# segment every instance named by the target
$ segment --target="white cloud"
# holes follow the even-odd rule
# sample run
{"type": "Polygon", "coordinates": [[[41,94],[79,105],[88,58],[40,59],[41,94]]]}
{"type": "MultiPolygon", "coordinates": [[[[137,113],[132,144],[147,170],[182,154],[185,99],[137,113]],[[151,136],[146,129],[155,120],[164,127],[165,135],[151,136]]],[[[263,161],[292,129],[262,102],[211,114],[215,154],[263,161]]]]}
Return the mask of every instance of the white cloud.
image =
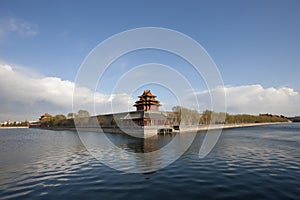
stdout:
{"type": "MultiPolygon", "coordinates": [[[[0,121],[11,120],[37,119],[42,114],[46,112],[53,114],[66,114],[72,111],[73,92],[75,87],[75,83],[55,77],[43,77],[39,75],[26,72],[26,68],[15,67],[0,64],[0,121]]],[[[227,112],[232,113],[245,113],[254,114],[265,113],[282,114],[288,116],[300,115],[300,93],[291,88],[284,87],[276,88],[265,88],[260,85],[246,85],[242,86],[228,86],[223,89],[219,88],[210,91],[199,91],[195,93],[198,99],[200,110],[210,109],[211,104],[210,93],[214,93],[216,97],[220,96],[225,89],[226,94],[227,112]]],[[[129,95],[125,93],[120,93],[111,95],[95,92],[87,88],[76,86],[76,93],[74,99],[78,104],[74,110],[76,111],[80,108],[89,110],[91,114],[107,113],[114,112],[120,112],[134,109],[133,108],[134,99],[129,95]]],[[[216,105],[213,105],[216,111],[222,103],[221,98],[217,98],[216,105]]],[[[184,106],[189,105],[189,99],[191,96],[187,95],[184,106]]],[[[173,102],[164,102],[166,107],[173,102]]],[[[176,105],[172,105],[168,107],[171,107],[176,105]]]]}
{"type": "Polygon", "coordinates": [[[33,24],[23,20],[11,17],[8,18],[0,19],[0,36],[3,37],[8,35],[15,34],[22,37],[29,37],[34,36],[38,34],[38,30],[37,25],[33,24]]]}
{"type": "MultiPolygon", "coordinates": [[[[299,92],[295,91],[294,89],[285,87],[275,88],[274,87],[266,88],[258,84],[254,85],[232,86],[227,86],[224,88],[220,88],[210,91],[216,95],[221,95],[225,90],[226,98],[226,104],[227,112],[232,113],[246,113],[253,114],[266,113],[281,114],[285,115],[290,116],[300,115],[300,96],[299,92]]],[[[211,105],[210,100],[210,93],[207,91],[198,91],[197,94],[201,109],[210,108],[211,105]]],[[[214,105],[215,109],[219,107],[219,105],[214,105]]],[[[221,104],[223,102],[217,102],[217,104],[221,104]]]]}
{"type": "MultiPolygon", "coordinates": [[[[0,121],[11,119],[12,120],[36,119],[42,114],[46,112],[53,114],[61,113],[66,114],[72,111],[73,92],[75,87],[75,83],[70,81],[54,77],[35,77],[28,74],[21,73],[21,72],[8,65],[0,65],[0,94],[1,92],[0,101],[0,121]]],[[[128,94],[115,94],[112,96],[95,92],[83,87],[76,87],[76,93],[75,100],[80,103],[76,108],[88,109],[92,115],[94,112],[94,101],[97,106],[96,111],[99,113],[106,113],[111,111],[111,103],[113,99],[116,102],[113,110],[116,112],[125,111],[124,108],[128,108],[128,104],[133,104],[133,100],[128,94]]]]}

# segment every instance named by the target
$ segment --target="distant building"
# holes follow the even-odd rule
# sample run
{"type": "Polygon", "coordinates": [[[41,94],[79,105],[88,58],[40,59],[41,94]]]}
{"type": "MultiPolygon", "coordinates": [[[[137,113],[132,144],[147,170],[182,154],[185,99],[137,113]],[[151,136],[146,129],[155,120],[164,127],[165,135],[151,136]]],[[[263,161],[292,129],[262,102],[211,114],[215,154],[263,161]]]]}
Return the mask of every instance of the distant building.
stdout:
{"type": "Polygon", "coordinates": [[[123,122],[122,123],[126,125],[150,126],[160,126],[169,124],[169,122],[167,118],[167,115],[162,112],[159,111],[159,106],[161,106],[160,101],[156,100],[156,96],[152,94],[150,90],[145,90],[142,95],[138,96],[139,100],[137,100],[133,106],[137,107],[135,112],[129,112],[123,119],[122,117],[123,122]],[[130,123],[134,123],[135,124],[130,124],[130,123]]]}
{"type": "Polygon", "coordinates": [[[136,107],[136,111],[109,114],[103,115],[99,115],[90,117],[89,123],[89,127],[95,127],[100,125],[103,130],[108,132],[111,131],[110,127],[115,127],[115,128],[119,127],[123,131],[127,131],[125,132],[131,133],[136,136],[151,136],[157,134],[158,131],[167,127],[171,127],[170,122],[170,112],[165,112],[159,111],[159,107],[161,106],[160,102],[156,98],[156,96],[152,94],[150,90],[145,90],[139,97],[138,95],[138,99],[133,106],[136,107]]]}
{"type": "Polygon", "coordinates": [[[42,115],[41,115],[39,119],[39,121],[40,121],[45,118],[51,117],[53,116],[47,113],[46,113],[42,115]]]}
{"type": "MultiPolygon", "coordinates": [[[[90,130],[96,130],[98,131],[101,126],[102,131],[106,132],[117,133],[127,133],[133,136],[142,137],[147,137],[152,136],[157,134],[163,130],[167,130],[168,132],[172,132],[173,128],[170,122],[172,122],[172,117],[174,117],[174,113],[170,112],[165,112],[159,111],[160,103],[156,98],[156,96],[152,94],[150,90],[145,90],[139,97],[138,95],[138,99],[133,106],[136,107],[136,111],[109,114],[93,116],[89,117],[86,123],[80,123],[75,120],[74,121],[76,128],[84,128],[90,130]]],[[[43,127],[41,121],[46,118],[52,117],[50,114],[46,113],[39,117],[39,122],[30,123],[30,127],[43,127]]]]}
{"type": "Polygon", "coordinates": [[[33,121],[35,122],[30,122],[29,124],[29,128],[34,128],[41,127],[41,123],[38,121],[39,122],[33,121]]]}

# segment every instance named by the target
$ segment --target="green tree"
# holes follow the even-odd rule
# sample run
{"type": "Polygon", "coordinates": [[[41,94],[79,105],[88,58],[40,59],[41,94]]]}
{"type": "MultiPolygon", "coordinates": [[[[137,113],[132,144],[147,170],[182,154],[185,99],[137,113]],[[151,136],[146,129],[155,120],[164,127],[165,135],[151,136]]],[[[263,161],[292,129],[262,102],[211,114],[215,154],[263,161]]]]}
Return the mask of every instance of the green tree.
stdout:
{"type": "Polygon", "coordinates": [[[78,111],[78,115],[80,118],[89,117],[90,117],[90,115],[88,111],[86,110],[80,110],[78,111]]]}
{"type": "Polygon", "coordinates": [[[206,110],[202,113],[201,119],[200,120],[201,124],[206,124],[206,125],[211,123],[212,115],[212,111],[206,110]]]}
{"type": "Polygon", "coordinates": [[[77,115],[75,117],[75,121],[76,125],[80,125],[80,126],[88,124],[89,122],[90,115],[88,111],[84,110],[79,110],[77,115]]]}
{"type": "Polygon", "coordinates": [[[115,126],[117,123],[115,118],[112,118],[111,123],[112,126],[115,126]]]}
{"type": "Polygon", "coordinates": [[[70,119],[74,119],[76,115],[76,113],[71,112],[67,114],[67,117],[70,119]]]}
{"type": "Polygon", "coordinates": [[[172,108],[172,109],[174,113],[174,120],[172,120],[175,124],[188,125],[197,125],[199,124],[200,116],[199,112],[195,110],[190,109],[179,106],[176,106],[172,108]]]}
{"type": "Polygon", "coordinates": [[[62,114],[57,114],[59,115],[55,115],[52,120],[53,120],[53,126],[60,126],[64,125],[66,120],[66,116],[62,114]]]}

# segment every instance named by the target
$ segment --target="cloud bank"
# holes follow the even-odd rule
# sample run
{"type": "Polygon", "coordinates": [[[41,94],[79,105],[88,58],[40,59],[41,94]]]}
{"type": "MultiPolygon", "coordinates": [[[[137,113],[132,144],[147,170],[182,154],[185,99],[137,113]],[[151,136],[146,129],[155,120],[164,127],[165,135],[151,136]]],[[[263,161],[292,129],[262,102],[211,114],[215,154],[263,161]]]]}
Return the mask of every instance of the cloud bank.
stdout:
{"type": "MultiPolygon", "coordinates": [[[[226,86],[223,88],[218,88],[211,91],[200,91],[196,92],[197,97],[199,102],[200,108],[211,108],[210,94],[212,93],[216,96],[221,95],[225,92],[226,98],[226,111],[233,114],[241,113],[252,114],[256,115],[260,113],[282,114],[286,116],[293,116],[300,115],[300,93],[291,88],[286,87],[274,88],[275,87],[265,88],[259,84],[254,85],[232,86],[226,86]]],[[[212,105],[216,111],[219,106],[218,104],[222,103],[217,101],[217,105],[212,105]]]]}
{"type": "MultiPolygon", "coordinates": [[[[104,94],[93,91],[87,88],[79,87],[73,82],[55,77],[42,77],[28,73],[24,73],[24,69],[20,70],[9,65],[0,65],[0,121],[11,120],[32,120],[36,119],[42,114],[46,112],[53,114],[66,114],[72,111],[73,93],[75,86],[77,91],[75,98],[76,102],[80,102],[79,107],[89,110],[91,114],[108,113],[112,111],[111,104],[113,101],[113,112],[120,112],[131,109],[136,97],[132,97],[126,93],[122,94],[104,94]]],[[[282,114],[288,116],[300,115],[300,93],[291,88],[284,87],[276,88],[265,88],[258,84],[254,85],[230,86],[223,88],[218,88],[211,91],[197,91],[196,93],[199,103],[200,110],[211,109],[210,93],[215,93],[215,96],[221,95],[225,91],[226,96],[227,112],[232,113],[243,113],[256,114],[263,113],[282,114]]],[[[218,111],[218,105],[214,105],[214,110],[218,111]]],[[[222,102],[217,102],[217,104],[222,104],[222,102]]],[[[169,102],[165,102],[167,107],[169,102]]]]}
{"type": "Polygon", "coordinates": [[[0,121],[9,120],[23,120],[27,119],[31,120],[36,119],[43,113],[47,112],[51,114],[57,114],[61,113],[66,115],[68,112],[72,112],[73,92],[76,86],[76,102],[80,102],[80,108],[89,110],[91,114],[95,114],[94,107],[94,101],[95,103],[97,113],[106,113],[111,111],[111,101],[113,100],[117,102],[117,106],[114,107],[114,111],[125,111],[121,109],[128,108],[129,103],[132,106],[133,100],[128,94],[113,94],[115,95],[102,94],[83,87],[77,87],[74,82],[54,77],[33,77],[29,74],[25,74],[18,70],[8,65],[0,65],[0,94],[1,92],[0,101],[0,121]]]}

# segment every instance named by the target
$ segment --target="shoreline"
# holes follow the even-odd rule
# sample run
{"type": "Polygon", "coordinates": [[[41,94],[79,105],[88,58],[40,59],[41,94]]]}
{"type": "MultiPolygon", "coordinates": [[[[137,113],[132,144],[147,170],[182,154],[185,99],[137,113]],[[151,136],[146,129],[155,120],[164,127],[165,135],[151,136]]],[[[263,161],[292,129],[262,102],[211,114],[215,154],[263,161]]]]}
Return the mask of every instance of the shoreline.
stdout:
{"type": "Polygon", "coordinates": [[[27,126],[18,126],[20,127],[17,126],[15,127],[0,127],[0,129],[21,129],[30,128],[27,126]]]}
{"type": "MultiPolygon", "coordinates": [[[[232,124],[221,124],[203,125],[199,125],[196,129],[195,126],[181,126],[181,130],[179,131],[175,131],[172,133],[185,133],[193,131],[197,130],[195,131],[200,132],[200,131],[217,130],[221,129],[242,128],[247,127],[262,126],[267,125],[284,124],[288,124],[293,122],[269,122],[265,123],[252,123],[232,124]]],[[[104,133],[110,133],[121,134],[123,133],[121,128],[117,127],[33,127],[35,128],[48,130],[65,131],[78,131],[76,130],[104,133]]],[[[29,128],[27,127],[0,127],[3,128],[29,128]]]]}
{"type": "Polygon", "coordinates": [[[198,131],[204,130],[208,130],[223,129],[238,128],[249,127],[258,126],[269,125],[280,124],[284,124],[293,123],[291,122],[266,122],[264,123],[242,123],[234,124],[230,124],[212,125],[201,125],[198,127],[198,131]]]}
{"type": "MultiPolygon", "coordinates": [[[[197,129],[197,132],[204,131],[226,129],[231,129],[240,128],[251,127],[269,125],[282,124],[286,124],[291,123],[293,122],[268,122],[264,123],[247,123],[229,124],[219,124],[203,125],[199,125],[197,129]]],[[[180,133],[187,133],[193,131],[195,131],[195,127],[190,127],[186,126],[186,127],[183,126],[180,131],[180,133]]]]}

